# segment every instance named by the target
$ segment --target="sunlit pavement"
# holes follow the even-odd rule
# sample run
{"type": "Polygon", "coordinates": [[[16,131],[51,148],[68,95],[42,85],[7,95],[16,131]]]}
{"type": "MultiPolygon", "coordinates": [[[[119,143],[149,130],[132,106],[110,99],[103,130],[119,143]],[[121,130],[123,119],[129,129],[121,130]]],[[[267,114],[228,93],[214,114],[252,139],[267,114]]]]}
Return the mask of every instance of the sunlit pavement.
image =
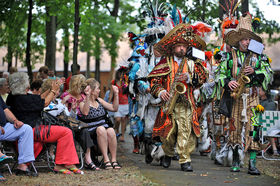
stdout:
{"type": "Polygon", "coordinates": [[[230,167],[224,167],[216,165],[206,156],[200,156],[197,152],[192,155],[192,165],[195,171],[191,172],[185,172],[181,171],[178,161],[172,160],[171,166],[167,169],[160,166],[158,162],[152,162],[150,165],[145,163],[144,155],[132,153],[133,147],[133,142],[132,137],[126,134],[125,137],[125,142],[120,142],[119,144],[122,149],[128,157],[130,159],[140,168],[142,174],[153,182],[162,185],[172,186],[175,185],[193,185],[197,186],[201,185],[212,186],[229,185],[246,186],[250,185],[259,186],[280,185],[280,182],[273,178],[265,175],[257,176],[252,176],[247,173],[247,168],[241,168],[241,172],[235,173],[230,172],[230,167]]]}

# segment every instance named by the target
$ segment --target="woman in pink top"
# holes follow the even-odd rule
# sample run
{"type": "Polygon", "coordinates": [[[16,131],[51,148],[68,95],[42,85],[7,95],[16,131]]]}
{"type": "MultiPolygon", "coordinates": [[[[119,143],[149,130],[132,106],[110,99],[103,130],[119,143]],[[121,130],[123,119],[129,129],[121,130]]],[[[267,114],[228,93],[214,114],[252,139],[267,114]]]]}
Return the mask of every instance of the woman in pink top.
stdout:
{"type": "Polygon", "coordinates": [[[83,92],[81,91],[85,88],[86,84],[85,83],[86,79],[83,74],[80,74],[72,76],[69,85],[69,90],[65,92],[61,95],[62,103],[66,105],[68,109],[71,114],[71,117],[76,118],[77,118],[77,115],[80,114],[79,104],[85,99],[85,96],[83,92]]]}

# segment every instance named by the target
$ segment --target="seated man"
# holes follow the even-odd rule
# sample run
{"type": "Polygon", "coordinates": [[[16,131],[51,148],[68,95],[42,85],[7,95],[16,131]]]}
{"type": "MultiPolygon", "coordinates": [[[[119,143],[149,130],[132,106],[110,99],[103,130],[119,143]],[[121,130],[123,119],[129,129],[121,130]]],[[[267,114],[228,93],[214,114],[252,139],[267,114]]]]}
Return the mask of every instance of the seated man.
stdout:
{"type": "Polygon", "coordinates": [[[26,164],[26,163],[34,161],[33,138],[33,132],[31,127],[18,120],[17,119],[14,115],[7,107],[5,103],[1,97],[0,100],[0,124],[1,128],[0,141],[18,141],[18,166],[16,170],[16,175],[20,175],[37,176],[37,174],[29,170],[27,165],[26,164]]]}

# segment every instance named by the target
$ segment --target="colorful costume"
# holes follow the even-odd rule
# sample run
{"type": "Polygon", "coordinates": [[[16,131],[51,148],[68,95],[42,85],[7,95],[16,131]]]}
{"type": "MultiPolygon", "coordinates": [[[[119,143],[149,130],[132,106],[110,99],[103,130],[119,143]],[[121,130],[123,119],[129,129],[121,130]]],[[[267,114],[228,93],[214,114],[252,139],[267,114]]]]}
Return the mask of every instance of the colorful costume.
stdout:
{"type": "MultiPolygon", "coordinates": [[[[225,43],[225,36],[229,31],[234,30],[237,26],[239,22],[234,14],[236,9],[240,3],[236,2],[231,2],[229,6],[224,7],[222,4],[227,4],[229,3],[225,0],[224,3],[220,4],[220,8],[224,9],[225,14],[223,16],[223,21],[218,20],[221,24],[218,42],[217,45],[222,47],[215,48],[213,54],[215,61],[219,65],[215,71],[215,86],[214,90],[215,94],[215,100],[212,104],[213,127],[211,130],[213,142],[211,145],[211,152],[210,157],[215,160],[215,164],[222,164],[225,166],[231,166],[232,158],[232,151],[227,145],[229,134],[229,120],[230,116],[229,111],[226,107],[220,107],[220,102],[225,103],[226,106],[230,101],[224,99],[225,97],[224,95],[222,102],[221,98],[224,92],[223,87],[220,82],[220,71],[221,67],[220,63],[228,58],[230,50],[230,46],[225,43]]],[[[240,152],[240,156],[244,157],[244,154],[240,152]]]]}
{"type": "Polygon", "coordinates": [[[212,134],[213,124],[213,104],[212,100],[215,95],[216,88],[215,90],[214,72],[216,68],[216,66],[212,64],[212,59],[213,55],[211,51],[208,51],[204,53],[207,56],[205,61],[203,63],[204,65],[207,69],[209,73],[209,77],[207,81],[203,84],[199,90],[199,100],[202,106],[202,113],[199,119],[199,121],[201,128],[201,135],[199,139],[198,137],[198,149],[201,155],[203,155],[206,153],[210,152],[212,140],[210,136],[212,134]]]}
{"type": "Polygon", "coordinates": [[[155,57],[153,49],[153,45],[159,41],[168,31],[165,22],[165,18],[168,14],[168,4],[164,3],[158,3],[158,1],[154,1],[149,3],[147,10],[148,18],[150,18],[149,23],[146,28],[141,34],[137,35],[133,33],[129,32],[130,41],[135,45],[133,52],[129,60],[131,68],[129,72],[129,89],[132,100],[130,104],[131,108],[130,120],[131,132],[130,132],[134,140],[134,148],[133,153],[139,153],[139,147],[144,143],[145,151],[145,159],[146,163],[151,163],[153,160],[151,153],[155,145],[152,142],[152,134],[155,118],[159,110],[158,103],[162,100],[154,98],[149,92],[150,90],[150,83],[147,77],[156,64],[159,62],[160,58],[155,57]]]}
{"type": "MultiPolygon", "coordinates": [[[[229,101],[232,101],[232,105],[228,105],[227,109],[231,115],[230,135],[228,144],[233,150],[233,166],[231,170],[235,172],[240,171],[240,159],[238,151],[242,148],[242,128],[245,127],[245,152],[247,149],[251,151],[251,155],[248,174],[260,174],[255,165],[255,151],[260,150],[260,147],[258,142],[252,140],[252,136],[249,134],[253,129],[251,118],[253,114],[251,109],[255,107],[259,104],[258,89],[256,88],[262,86],[265,91],[272,77],[272,71],[268,59],[265,55],[258,55],[254,53],[252,57],[248,52],[243,52],[238,49],[232,49],[231,55],[227,55],[227,59],[222,62],[220,68],[219,77],[221,86],[225,88],[224,96],[227,96],[229,101]],[[246,84],[243,92],[239,98],[234,99],[229,96],[233,95],[228,86],[228,82],[239,79],[238,75],[244,66],[245,61],[249,61],[249,65],[255,70],[253,74],[248,75],[250,82],[246,84]],[[247,93],[247,104],[244,100],[247,93]],[[243,107],[245,103],[246,108],[243,107]],[[244,109],[245,113],[242,111],[244,109]],[[250,57],[250,59],[246,58],[250,57]]],[[[236,29],[227,33],[225,37],[226,43],[234,47],[239,48],[239,41],[245,38],[253,39],[259,42],[263,42],[261,38],[252,32],[251,23],[251,18],[248,13],[245,17],[241,17],[240,21],[236,29]]]]}
{"type": "Polygon", "coordinates": [[[194,101],[193,90],[201,86],[206,80],[209,75],[201,63],[201,60],[192,60],[191,57],[180,59],[173,56],[172,49],[176,44],[181,43],[187,46],[192,46],[200,49],[204,49],[206,44],[195,32],[196,30],[194,26],[186,24],[179,24],[173,29],[158,43],[153,48],[166,57],[159,62],[148,76],[151,80],[151,94],[156,97],[160,97],[161,91],[166,91],[170,92],[171,87],[173,83],[179,67],[179,63],[184,63],[182,73],[186,73],[189,77],[187,82],[183,82],[187,91],[179,96],[177,100],[173,111],[170,115],[163,112],[163,107],[161,108],[156,120],[153,131],[153,138],[159,138],[163,143],[162,147],[166,155],[165,158],[174,156],[174,147],[177,142],[177,149],[179,156],[179,162],[183,171],[183,165],[191,162],[190,155],[195,148],[196,140],[196,136],[200,136],[200,127],[197,118],[195,102],[194,101]]]}

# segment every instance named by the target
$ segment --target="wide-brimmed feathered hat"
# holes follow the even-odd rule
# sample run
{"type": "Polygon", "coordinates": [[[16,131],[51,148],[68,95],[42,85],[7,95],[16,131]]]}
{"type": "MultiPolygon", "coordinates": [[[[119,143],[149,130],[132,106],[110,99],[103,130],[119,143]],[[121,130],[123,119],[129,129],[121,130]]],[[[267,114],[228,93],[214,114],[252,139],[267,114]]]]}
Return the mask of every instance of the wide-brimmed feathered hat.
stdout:
{"type": "Polygon", "coordinates": [[[177,44],[183,44],[188,46],[192,46],[201,50],[203,50],[207,47],[205,41],[198,35],[202,35],[207,32],[208,32],[212,29],[202,24],[201,23],[195,26],[189,25],[191,24],[186,24],[182,23],[177,25],[156,44],[154,46],[154,50],[158,51],[160,54],[165,56],[172,55],[172,51],[173,47],[177,44]]]}
{"type": "Polygon", "coordinates": [[[246,14],[246,16],[241,16],[239,23],[236,29],[237,30],[232,30],[225,35],[225,42],[231,46],[238,48],[239,44],[239,41],[245,38],[250,38],[262,43],[262,38],[256,34],[252,31],[252,19],[250,15],[251,14],[246,14]]]}

